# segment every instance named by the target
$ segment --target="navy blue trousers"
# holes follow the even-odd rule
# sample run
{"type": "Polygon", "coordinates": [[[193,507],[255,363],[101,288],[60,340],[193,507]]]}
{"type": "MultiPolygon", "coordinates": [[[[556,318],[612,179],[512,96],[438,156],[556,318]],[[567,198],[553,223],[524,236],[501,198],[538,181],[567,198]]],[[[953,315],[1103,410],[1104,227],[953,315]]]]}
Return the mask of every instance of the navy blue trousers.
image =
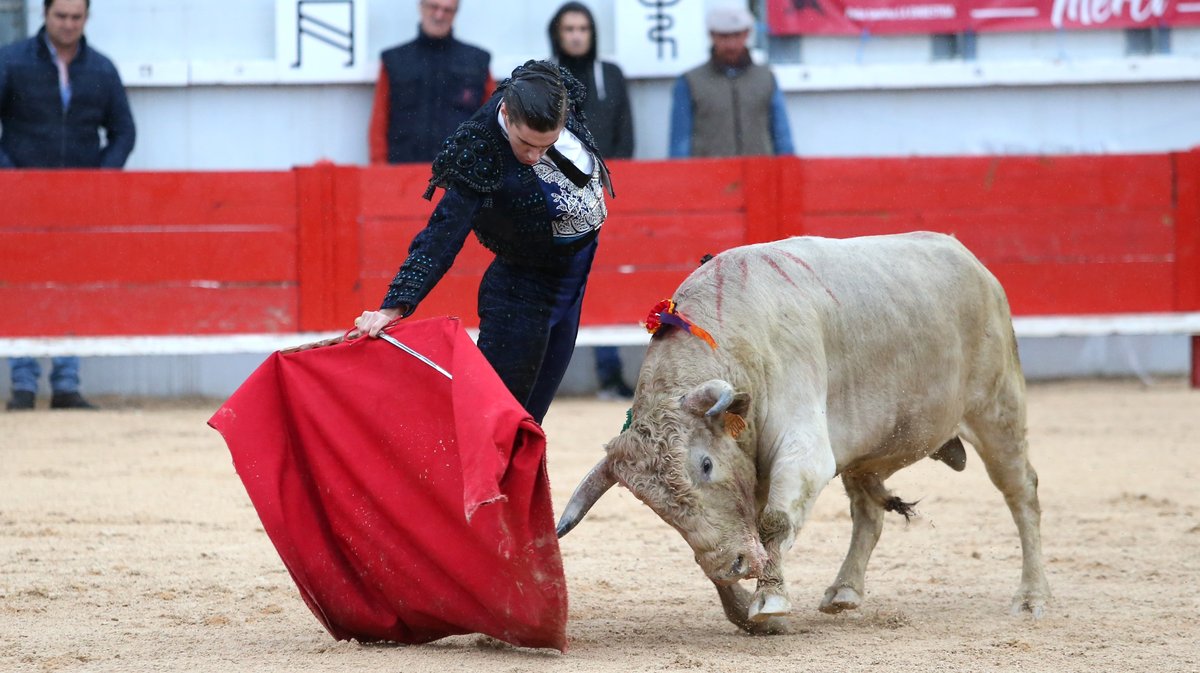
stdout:
{"type": "Polygon", "coordinates": [[[583,296],[596,248],[594,241],[558,268],[538,268],[523,266],[498,258],[489,266],[481,282],[478,299],[480,321],[478,346],[511,392],[537,422],[541,423],[569,365],[578,332],[583,296]]]}

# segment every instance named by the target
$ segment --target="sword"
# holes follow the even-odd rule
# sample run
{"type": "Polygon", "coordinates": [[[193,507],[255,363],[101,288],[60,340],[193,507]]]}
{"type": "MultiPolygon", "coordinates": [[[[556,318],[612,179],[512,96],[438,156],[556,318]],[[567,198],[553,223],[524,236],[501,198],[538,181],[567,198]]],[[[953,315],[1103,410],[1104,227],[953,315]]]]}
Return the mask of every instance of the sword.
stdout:
{"type": "Polygon", "coordinates": [[[378,337],[409,354],[429,366],[449,379],[453,381],[453,376],[447,371],[427,357],[389,335],[383,332],[379,332],[378,337]]]}

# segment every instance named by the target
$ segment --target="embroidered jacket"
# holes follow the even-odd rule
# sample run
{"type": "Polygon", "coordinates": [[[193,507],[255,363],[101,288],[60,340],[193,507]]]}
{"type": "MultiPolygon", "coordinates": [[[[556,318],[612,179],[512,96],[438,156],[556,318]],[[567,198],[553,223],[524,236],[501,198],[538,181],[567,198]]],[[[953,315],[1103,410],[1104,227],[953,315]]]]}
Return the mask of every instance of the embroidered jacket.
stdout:
{"type": "MultiPolygon", "coordinates": [[[[532,168],[517,161],[496,117],[505,83],[500,84],[496,94],[476,114],[447,139],[433,164],[433,173],[425,198],[431,198],[437,187],[445,190],[426,227],[412,240],[407,257],[390,286],[381,308],[403,308],[408,316],[449,269],[471,230],[482,244],[502,259],[518,264],[552,269],[566,264],[575,253],[594,242],[606,215],[601,185],[611,189],[607,170],[589,132],[577,115],[575,91],[571,91],[573,104],[566,126],[596,159],[591,182],[581,189],[572,187],[557,170],[541,165],[532,168]]],[[[573,78],[569,78],[568,89],[583,87],[573,78]]]]}

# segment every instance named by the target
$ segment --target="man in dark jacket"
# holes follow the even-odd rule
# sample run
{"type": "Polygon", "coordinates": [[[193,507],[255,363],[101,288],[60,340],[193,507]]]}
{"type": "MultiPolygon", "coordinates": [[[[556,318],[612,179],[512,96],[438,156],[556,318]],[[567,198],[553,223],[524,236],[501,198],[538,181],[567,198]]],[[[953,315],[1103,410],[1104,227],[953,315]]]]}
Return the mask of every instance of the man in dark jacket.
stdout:
{"type": "MultiPolygon", "coordinates": [[[[83,33],[88,16],[89,0],[44,0],[45,24],[34,37],[0,49],[0,168],[122,168],[134,146],[135,127],[123,84],[112,62],[88,45],[83,33]],[[99,129],[104,129],[106,142],[101,146],[99,129]]],[[[79,392],[79,360],[75,357],[54,357],[50,379],[52,391],[51,408],[82,409],[95,408],[79,392]]],[[[41,369],[35,358],[9,358],[13,396],[6,406],[10,410],[33,410],[41,369]]]]}
{"type": "Polygon", "coordinates": [[[113,63],[88,45],[83,30],[88,16],[89,0],[44,0],[45,24],[35,37],[12,44],[0,50],[0,168],[122,168],[134,146],[135,127],[123,84],[113,63]],[[106,143],[102,148],[98,131],[105,130],[106,143]]]}
{"type": "MultiPolygon", "coordinates": [[[[623,73],[617,64],[601,61],[597,56],[597,40],[594,17],[588,7],[579,2],[568,2],[560,7],[550,22],[548,30],[553,60],[571,72],[587,89],[587,98],[583,108],[586,119],[601,154],[606,158],[631,158],[634,147],[633,124],[629,97],[623,73]]],[[[598,346],[594,349],[596,374],[599,385],[598,396],[604,399],[627,399],[632,397],[633,391],[624,379],[619,351],[615,346],[598,346]]]]}
{"type": "Polygon", "coordinates": [[[570,71],[587,89],[588,97],[583,108],[588,127],[592,132],[600,152],[606,158],[631,158],[634,148],[633,122],[626,81],[622,71],[616,64],[599,60],[597,56],[597,39],[594,18],[587,6],[579,2],[567,2],[559,8],[549,24],[549,35],[552,51],[552,60],[570,71]]]}
{"type": "Polygon", "coordinates": [[[490,97],[496,86],[489,70],[490,55],[482,49],[456,40],[452,34],[453,21],[458,9],[458,0],[419,0],[420,22],[416,39],[383,52],[369,130],[369,151],[371,163],[429,163],[434,159],[444,141],[490,97]]]}

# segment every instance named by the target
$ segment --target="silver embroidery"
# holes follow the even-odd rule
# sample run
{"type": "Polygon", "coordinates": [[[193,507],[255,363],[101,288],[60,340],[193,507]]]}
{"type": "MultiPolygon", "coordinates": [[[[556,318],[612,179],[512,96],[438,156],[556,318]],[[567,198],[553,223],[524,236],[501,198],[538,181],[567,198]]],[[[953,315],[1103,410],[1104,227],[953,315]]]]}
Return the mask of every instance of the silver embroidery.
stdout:
{"type": "Polygon", "coordinates": [[[607,216],[607,210],[603,195],[603,189],[598,178],[599,166],[594,167],[592,178],[583,188],[578,187],[557,169],[544,163],[539,163],[532,166],[539,179],[555,187],[551,195],[553,208],[557,214],[552,223],[554,238],[574,238],[600,228],[607,216]]]}

